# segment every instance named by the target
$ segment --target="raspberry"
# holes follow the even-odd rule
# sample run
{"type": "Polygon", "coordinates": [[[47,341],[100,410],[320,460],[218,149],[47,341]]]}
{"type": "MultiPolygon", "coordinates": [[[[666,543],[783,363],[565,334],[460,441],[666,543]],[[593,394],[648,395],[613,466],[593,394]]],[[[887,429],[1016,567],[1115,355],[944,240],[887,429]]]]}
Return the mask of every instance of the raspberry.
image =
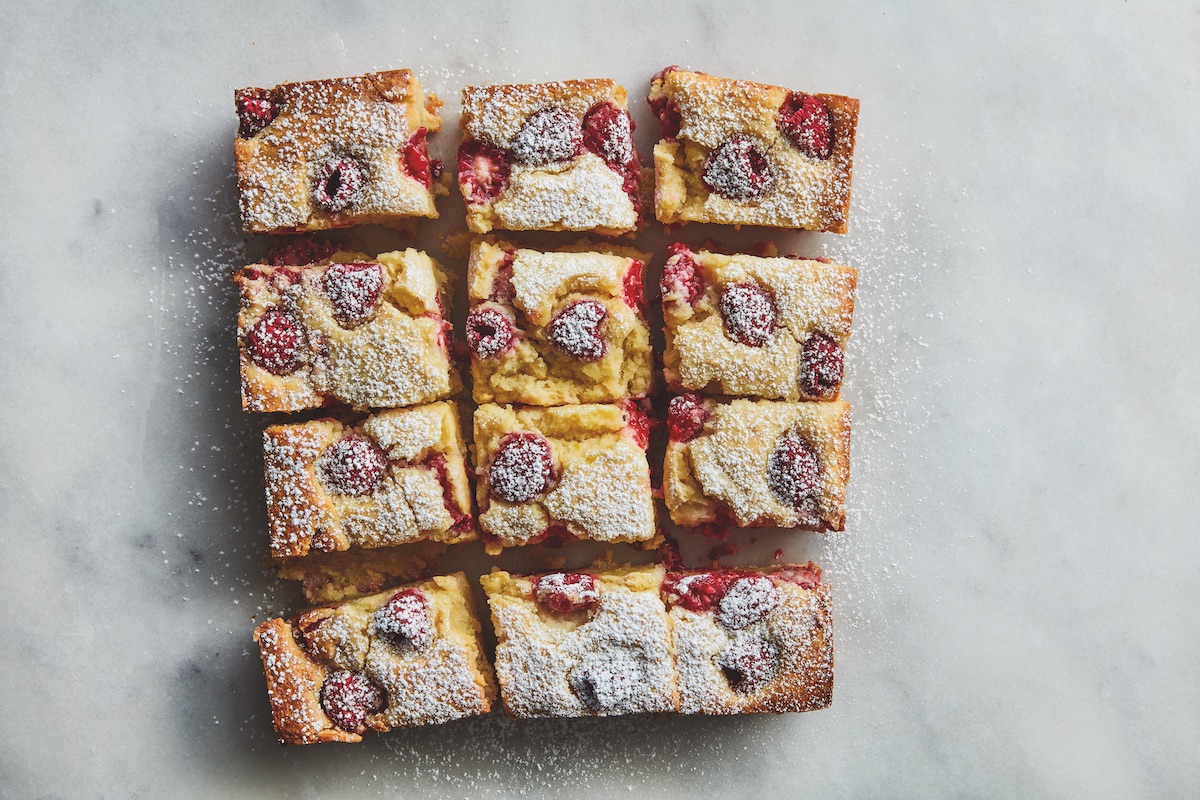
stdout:
{"type": "Polygon", "coordinates": [[[374,490],[382,480],[387,466],[386,456],[375,443],[358,434],[352,434],[338,440],[323,453],[318,463],[321,478],[337,493],[352,496],[361,496],[374,490]]]}
{"type": "Polygon", "coordinates": [[[635,443],[644,450],[648,445],[652,422],[647,410],[651,408],[649,401],[645,400],[638,400],[629,399],[621,401],[625,416],[625,422],[635,443]]]}
{"type": "Polygon", "coordinates": [[[453,523],[451,530],[459,530],[472,521],[469,514],[465,514],[460,510],[457,502],[454,497],[454,491],[448,474],[446,457],[440,453],[434,453],[426,458],[423,464],[436,473],[443,492],[443,504],[451,516],[453,523]]]}
{"type": "Polygon", "coordinates": [[[629,710],[641,687],[645,685],[647,670],[645,656],[626,647],[614,646],[603,652],[587,656],[568,676],[569,685],[585,707],[594,712],[611,712],[622,713],[629,710]]]}
{"type": "Polygon", "coordinates": [[[466,320],[465,327],[467,343],[471,350],[478,358],[486,359],[505,354],[514,348],[516,340],[516,332],[512,322],[499,310],[486,306],[480,306],[471,310],[466,320]]]}
{"type": "Polygon", "coordinates": [[[481,204],[489,202],[502,193],[509,178],[510,166],[508,159],[502,151],[478,141],[472,141],[461,144],[458,154],[458,181],[469,204],[481,204]]]}
{"type": "Polygon", "coordinates": [[[701,432],[710,414],[699,395],[691,393],[674,396],[668,404],[667,423],[670,441],[684,443],[692,440],[701,432]]]}
{"type": "Polygon", "coordinates": [[[383,710],[385,703],[385,695],[382,689],[365,675],[338,669],[327,676],[322,686],[320,696],[322,708],[338,727],[349,732],[361,734],[364,730],[367,716],[383,710]]]}
{"type": "Polygon", "coordinates": [[[534,578],[533,584],[533,595],[537,603],[550,611],[561,614],[568,614],[591,609],[597,605],[599,598],[594,577],[588,574],[576,573],[551,573],[534,578]]]}
{"type": "Polygon", "coordinates": [[[251,359],[262,368],[276,375],[283,375],[293,373],[300,365],[300,348],[303,341],[303,332],[300,322],[291,314],[278,309],[271,309],[266,312],[250,330],[247,337],[247,344],[251,359]]]}
{"type": "Polygon", "coordinates": [[[631,137],[634,126],[628,113],[609,103],[598,104],[588,111],[583,120],[583,144],[590,151],[605,160],[609,167],[619,172],[624,171],[635,157],[631,137]]]}
{"type": "Polygon", "coordinates": [[[779,109],[777,123],[780,129],[791,142],[809,159],[826,160],[831,157],[833,149],[833,121],[831,113],[823,100],[816,96],[793,92],[787,98],[779,109]]]}
{"type": "Polygon", "coordinates": [[[337,263],[329,266],[322,277],[321,288],[332,303],[335,320],[345,329],[364,321],[371,313],[379,299],[383,283],[382,267],[375,263],[337,263]]]}
{"type": "Polygon", "coordinates": [[[645,305],[643,283],[643,274],[644,264],[639,260],[631,259],[623,280],[623,300],[631,308],[638,310],[644,310],[645,305]]]}
{"type": "Polygon", "coordinates": [[[664,581],[663,590],[669,597],[672,605],[676,605],[695,612],[701,612],[709,609],[718,603],[725,590],[725,583],[719,574],[708,572],[687,575],[669,574],[664,581]]]}
{"type": "Polygon", "coordinates": [[[816,516],[816,502],[815,493],[820,477],[821,468],[819,460],[811,445],[796,432],[792,431],[782,436],[768,460],[768,487],[779,502],[794,509],[805,517],[805,524],[814,523],[816,516]]]}
{"type": "Polygon", "coordinates": [[[578,154],[583,142],[583,136],[579,120],[567,109],[557,106],[537,111],[529,116],[513,138],[511,150],[517,160],[533,166],[541,166],[569,159],[578,154]]]}
{"type": "Polygon", "coordinates": [[[515,253],[511,251],[506,251],[500,262],[497,264],[493,280],[490,299],[501,303],[510,302],[515,296],[515,290],[512,284],[513,268],[513,262],[515,258],[515,253]]]}
{"type": "Polygon", "coordinates": [[[321,209],[330,213],[340,212],[354,204],[360,196],[365,180],[364,170],[358,163],[348,158],[335,158],[325,163],[318,172],[313,191],[314,200],[321,209]]]}
{"type": "Polygon", "coordinates": [[[279,113],[280,107],[270,89],[248,88],[237,91],[235,95],[235,105],[239,120],[239,137],[244,139],[252,137],[269,125],[279,113]]]}
{"type": "Polygon", "coordinates": [[[603,357],[607,351],[608,345],[601,331],[601,327],[609,314],[602,304],[593,300],[578,300],[570,303],[548,324],[547,333],[551,342],[568,354],[583,361],[596,361],[603,357]]]}
{"type": "Polygon", "coordinates": [[[713,561],[718,561],[723,558],[735,555],[740,551],[740,547],[736,544],[729,542],[724,542],[711,548],[708,553],[708,558],[713,561]]]}
{"type": "Polygon", "coordinates": [[[404,147],[404,165],[408,174],[428,189],[432,184],[432,168],[428,152],[427,129],[422,127],[415,132],[404,147]]]}
{"type": "Polygon", "coordinates": [[[709,154],[702,173],[703,182],[714,192],[735,201],[747,201],[756,199],[771,189],[774,184],[774,178],[764,155],[748,138],[736,136],[713,149],[709,154]]]}
{"type": "Polygon", "coordinates": [[[751,694],[765,687],[774,676],[778,668],[779,650],[773,643],[763,640],[744,639],[736,641],[719,656],[716,663],[733,689],[742,694],[751,694]]]}
{"type": "Polygon", "coordinates": [[[490,467],[488,480],[492,494],[507,502],[514,503],[528,502],[547,490],[552,478],[553,464],[550,447],[546,439],[535,433],[524,432],[509,434],[502,440],[490,467]]]}
{"type": "Polygon", "coordinates": [[[375,613],[372,618],[372,627],[375,634],[400,647],[419,650],[427,646],[433,639],[433,622],[428,599],[420,589],[406,589],[396,593],[381,607],[375,613]]]}
{"type": "Polygon", "coordinates": [[[836,396],[843,376],[844,362],[843,353],[838,343],[824,333],[814,332],[806,340],[802,349],[801,388],[808,397],[826,399],[836,396]]]}
{"type": "MultiPolygon", "coordinates": [[[[681,125],[681,116],[677,106],[670,98],[663,94],[659,96],[649,98],[650,107],[658,117],[662,126],[664,139],[673,140],[678,136],[681,125]]],[[[678,68],[674,66],[668,66],[654,75],[652,79],[652,86],[662,81],[668,73],[678,68]]]]}
{"type": "Polygon", "coordinates": [[[660,284],[660,290],[664,298],[678,293],[690,304],[694,306],[703,293],[703,285],[698,266],[690,249],[682,243],[673,243],[668,248],[669,258],[664,268],[660,284]]]}
{"type": "Polygon", "coordinates": [[[810,590],[815,588],[820,584],[822,572],[820,567],[810,561],[806,564],[801,566],[787,566],[774,569],[771,574],[780,579],[794,583],[804,589],[810,590]]]}
{"type": "Polygon", "coordinates": [[[266,260],[271,266],[303,266],[315,263],[327,258],[340,250],[349,249],[348,243],[339,239],[320,239],[307,234],[287,237],[270,247],[266,260]]]}
{"type": "Polygon", "coordinates": [[[750,575],[732,580],[718,604],[716,615],[719,622],[727,628],[740,629],[766,618],[779,604],[780,600],[779,594],[771,580],[763,575],[750,575]]]}
{"type": "Polygon", "coordinates": [[[762,347],[768,343],[773,336],[777,318],[777,312],[774,300],[768,292],[754,284],[734,284],[724,288],[718,303],[718,308],[723,319],[726,334],[735,341],[751,347],[762,347]]]}

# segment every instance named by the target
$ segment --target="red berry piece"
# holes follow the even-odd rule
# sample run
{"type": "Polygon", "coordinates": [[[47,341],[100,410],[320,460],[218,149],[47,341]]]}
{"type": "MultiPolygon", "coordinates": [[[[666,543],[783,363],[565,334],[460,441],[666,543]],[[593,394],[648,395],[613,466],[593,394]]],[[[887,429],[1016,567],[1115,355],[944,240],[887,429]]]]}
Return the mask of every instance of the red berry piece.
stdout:
{"type": "Polygon", "coordinates": [[[719,622],[726,627],[732,629],[740,629],[766,618],[779,605],[780,599],[779,594],[770,578],[760,575],[750,575],[732,580],[717,606],[716,616],[719,622]]]}
{"type": "MultiPolygon", "coordinates": [[[[677,106],[670,98],[663,94],[649,99],[650,107],[658,117],[663,129],[663,138],[673,140],[678,136],[681,125],[681,116],[677,106]]],[[[668,66],[654,75],[652,79],[652,85],[660,83],[668,73],[678,68],[674,66],[668,66]]]]}
{"type": "Polygon", "coordinates": [[[700,434],[710,414],[699,395],[689,393],[674,396],[669,403],[667,413],[667,423],[670,441],[684,443],[690,441],[700,434]]]}
{"type": "Polygon", "coordinates": [[[276,375],[284,375],[292,373],[299,367],[301,359],[301,345],[303,341],[303,332],[300,322],[291,314],[278,309],[271,309],[266,312],[251,329],[247,337],[247,345],[251,359],[262,368],[276,375]]]}
{"type": "Polygon", "coordinates": [[[336,213],[344,210],[357,202],[365,183],[366,177],[363,168],[356,162],[348,158],[335,158],[325,163],[318,172],[313,190],[314,199],[318,207],[329,213],[336,213]]]}
{"type": "Polygon", "coordinates": [[[695,612],[702,612],[714,607],[719,601],[725,590],[725,585],[720,575],[710,572],[683,575],[669,574],[663,584],[663,590],[673,604],[695,612]]]}
{"type": "Polygon", "coordinates": [[[415,132],[404,147],[404,162],[407,173],[427,189],[431,187],[433,178],[431,161],[428,154],[427,128],[421,127],[415,132]]]}
{"type": "Polygon", "coordinates": [[[718,561],[723,558],[735,555],[740,551],[740,547],[736,544],[729,542],[724,542],[711,548],[708,553],[708,558],[712,561],[718,561]]]}
{"type": "Polygon", "coordinates": [[[586,113],[583,123],[583,146],[604,160],[610,168],[619,171],[626,169],[634,157],[632,138],[633,124],[629,114],[610,103],[602,103],[595,106],[586,113]]]}
{"type": "Polygon", "coordinates": [[[361,496],[373,491],[382,480],[387,466],[386,456],[375,443],[358,434],[352,434],[338,440],[322,454],[318,466],[322,479],[336,492],[351,496],[361,496]]]}
{"type": "Polygon", "coordinates": [[[651,418],[647,410],[651,408],[648,400],[638,400],[628,399],[621,402],[624,410],[626,427],[634,441],[640,448],[644,449],[648,446],[650,431],[652,424],[651,418]]]}
{"type": "Polygon", "coordinates": [[[267,263],[274,266],[304,266],[324,260],[340,250],[349,249],[348,243],[343,240],[318,238],[310,235],[299,235],[283,238],[283,240],[271,246],[266,259],[267,263]]]}
{"type": "Polygon", "coordinates": [[[502,500],[512,503],[522,503],[530,501],[548,489],[552,478],[553,464],[550,446],[545,438],[535,433],[522,432],[509,434],[502,440],[489,470],[489,482],[491,493],[502,500]]]}
{"type": "Polygon", "coordinates": [[[608,315],[607,309],[600,303],[593,300],[578,300],[570,303],[551,321],[547,328],[548,337],[553,344],[573,357],[585,361],[597,361],[607,353],[608,344],[601,331],[602,326],[608,315]]]}
{"type": "Polygon", "coordinates": [[[817,511],[815,493],[820,479],[821,469],[819,460],[812,446],[793,430],[782,437],[768,460],[768,487],[779,502],[796,510],[805,518],[804,524],[816,523],[817,511]]]}
{"type": "Polygon", "coordinates": [[[833,135],[834,131],[833,120],[830,110],[823,100],[816,96],[793,92],[787,98],[779,110],[777,119],[779,128],[792,143],[809,159],[826,160],[831,157],[834,143],[833,135]]]}
{"type": "Polygon", "coordinates": [[[465,327],[467,344],[476,357],[483,359],[493,358],[510,352],[515,346],[517,336],[513,323],[499,310],[486,306],[480,306],[471,310],[466,320],[465,327]]]}
{"type": "Polygon", "coordinates": [[[372,618],[372,627],[375,634],[402,648],[422,649],[432,641],[434,632],[433,621],[428,599],[420,589],[407,589],[396,593],[381,607],[375,613],[372,618]]]}
{"type": "Polygon", "coordinates": [[[443,492],[443,504],[451,516],[453,523],[451,530],[459,530],[470,524],[472,520],[469,514],[465,514],[459,507],[454,495],[454,490],[448,473],[446,457],[440,453],[434,453],[426,458],[422,464],[436,473],[443,492]]]}
{"type": "Polygon", "coordinates": [[[640,260],[630,259],[628,268],[623,278],[623,300],[629,307],[639,311],[644,310],[645,304],[643,282],[643,273],[644,265],[640,260]]]}
{"type": "Polygon", "coordinates": [[[683,243],[673,243],[668,248],[669,258],[664,268],[660,284],[660,290],[663,296],[679,295],[694,307],[703,293],[703,284],[698,265],[691,250],[683,243]]]}
{"type": "Polygon", "coordinates": [[[702,175],[703,182],[714,192],[735,201],[749,201],[760,197],[774,186],[774,178],[764,155],[748,138],[737,136],[719,145],[711,151],[706,161],[702,175]]]}
{"type": "Polygon", "coordinates": [[[534,578],[533,584],[533,596],[538,604],[554,613],[567,614],[593,609],[598,603],[599,597],[594,577],[584,573],[551,573],[534,578]]]}
{"type": "Polygon", "coordinates": [[[362,322],[368,318],[379,300],[383,283],[382,267],[375,263],[338,263],[328,266],[322,278],[320,286],[331,302],[335,319],[345,329],[362,322]]]}
{"type": "Polygon", "coordinates": [[[515,259],[515,253],[507,250],[496,267],[490,298],[496,302],[505,303],[512,301],[515,296],[515,290],[512,284],[513,270],[513,263],[515,259]]]}
{"type": "Polygon", "coordinates": [[[385,705],[385,692],[364,674],[340,670],[329,673],[322,686],[320,697],[322,708],[338,727],[349,732],[361,734],[366,729],[366,718],[370,715],[382,711],[385,705]]]}
{"type": "Polygon", "coordinates": [[[569,159],[578,154],[583,143],[583,136],[580,122],[577,117],[565,108],[556,106],[538,111],[529,116],[513,138],[511,148],[514,158],[523,163],[535,166],[541,166],[569,159]]]}
{"type": "Polygon", "coordinates": [[[482,204],[492,201],[502,193],[507,183],[511,169],[508,159],[502,151],[478,141],[472,141],[461,144],[458,154],[458,181],[469,204],[482,204]]]}
{"type": "Polygon", "coordinates": [[[272,91],[268,89],[252,88],[238,90],[235,96],[235,105],[239,120],[239,138],[251,138],[270,124],[278,114],[280,108],[273,95],[272,91]]]}
{"type": "Polygon", "coordinates": [[[778,669],[779,651],[773,643],[763,640],[747,639],[737,641],[725,650],[717,659],[716,663],[733,689],[742,694],[753,694],[766,686],[774,677],[778,669]]]}
{"type": "MultiPolygon", "coordinates": [[[[771,574],[780,579],[794,583],[804,589],[809,590],[813,589],[820,585],[822,572],[821,568],[811,561],[804,565],[779,567],[773,570],[771,574]]],[[[780,557],[783,551],[778,551],[780,557]]]]}
{"type": "Polygon", "coordinates": [[[718,309],[723,319],[726,334],[735,341],[751,347],[763,347],[772,339],[777,319],[777,311],[773,297],[761,287],[750,284],[733,284],[724,289],[718,302],[718,309]]]}
{"type": "Polygon", "coordinates": [[[837,395],[843,377],[844,365],[844,356],[841,348],[835,340],[821,332],[814,332],[806,340],[802,349],[801,388],[805,395],[814,398],[829,399],[837,395]]]}

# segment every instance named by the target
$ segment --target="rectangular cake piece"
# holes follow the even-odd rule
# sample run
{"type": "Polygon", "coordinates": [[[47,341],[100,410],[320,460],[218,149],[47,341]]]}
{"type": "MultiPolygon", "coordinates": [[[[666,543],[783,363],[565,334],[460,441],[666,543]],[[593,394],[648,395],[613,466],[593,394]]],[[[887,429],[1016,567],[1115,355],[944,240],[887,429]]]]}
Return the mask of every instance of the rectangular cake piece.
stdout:
{"type": "Polygon", "coordinates": [[[850,405],[842,400],[818,403],[736,399],[720,402],[693,393],[673,397],[668,407],[669,441],[666,454],[663,481],[664,498],[672,520],[685,528],[772,527],[842,531],[845,523],[845,493],[849,475],[850,405]]]}
{"type": "Polygon", "coordinates": [[[247,88],[235,92],[235,103],[240,122],[235,152],[242,223],[246,233],[280,233],[338,228],[368,223],[408,229],[416,217],[438,217],[434,196],[448,192],[441,180],[441,163],[429,159],[426,136],[439,129],[441,122],[435,111],[441,105],[435,95],[425,95],[417,78],[409,70],[396,70],[353,77],[284,84],[271,88],[247,88]]]}
{"type": "Polygon", "coordinates": [[[630,136],[634,125],[626,109],[625,89],[609,79],[596,79],[521,85],[470,86],[463,90],[461,124],[464,135],[458,156],[458,183],[467,206],[467,225],[472,232],[483,233],[493,230],[554,230],[593,231],[607,236],[633,233],[640,225],[640,162],[630,136]]]}
{"type": "Polygon", "coordinates": [[[545,406],[644,397],[652,384],[653,362],[649,330],[644,314],[642,275],[649,254],[630,249],[583,242],[568,251],[544,252],[521,248],[509,242],[488,238],[473,242],[468,269],[468,291],[471,307],[466,323],[466,337],[470,350],[475,402],[518,403],[545,406]]]}
{"type": "Polygon", "coordinates": [[[458,572],[337,605],[315,608],[289,620],[274,618],[259,625],[253,634],[260,648],[275,729],[281,744],[306,744],[331,741],[359,742],[365,732],[439,723],[489,712],[496,695],[494,677],[480,641],[480,626],[467,578],[458,572]]]}
{"type": "Polygon", "coordinates": [[[270,550],[273,559],[305,556],[310,552],[328,552],[385,547],[426,540],[454,543],[477,539],[472,520],[465,447],[461,434],[458,408],[450,401],[422,406],[381,411],[352,425],[332,418],[267,427],[263,435],[270,550]]]}
{"type": "Polygon", "coordinates": [[[315,264],[302,267],[256,264],[239,270],[233,277],[240,291],[238,330],[243,408],[247,411],[296,411],[339,402],[361,410],[421,404],[445,398],[461,389],[460,378],[451,364],[445,315],[451,295],[450,276],[428,255],[411,248],[371,258],[360,252],[339,251],[315,264]]]}
{"type": "Polygon", "coordinates": [[[639,401],[626,401],[615,404],[588,404],[547,408],[515,407],[487,404],[478,407],[474,419],[474,442],[479,520],[490,554],[511,547],[552,540],[577,538],[603,542],[627,542],[653,548],[660,540],[656,527],[654,503],[646,451],[650,423],[639,401]]]}
{"type": "Polygon", "coordinates": [[[663,125],[663,138],[654,148],[655,212],[659,221],[669,224],[700,222],[739,225],[755,225],[843,233],[847,231],[854,145],[859,101],[848,97],[797,92],[782,87],[726,79],[670,67],[653,77],[648,99],[663,125]]]}
{"type": "Polygon", "coordinates": [[[639,567],[612,567],[575,572],[520,576],[496,570],[482,577],[498,642],[495,656],[496,674],[504,707],[514,717],[576,717],[676,711],[680,705],[671,644],[670,623],[660,591],[665,573],[662,565],[639,567]]]}
{"type": "Polygon", "coordinates": [[[743,569],[685,570],[668,572],[662,586],[671,619],[682,714],[728,714],[801,712],[829,707],[833,697],[833,639],[829,587],[821,582],[821,569],[812,564],[743,569]]]}
{"type": "Polygon", "coordinates": [[[854,306],[857,271],[850,267],[794,258],[772,258],[693,251],[682,244],[671,245],[661,284],[666,340],[663,371],[671,389],[782,400],[833,400],[839,396],[843,373],[843,351],[850,334],[854,306]]]}

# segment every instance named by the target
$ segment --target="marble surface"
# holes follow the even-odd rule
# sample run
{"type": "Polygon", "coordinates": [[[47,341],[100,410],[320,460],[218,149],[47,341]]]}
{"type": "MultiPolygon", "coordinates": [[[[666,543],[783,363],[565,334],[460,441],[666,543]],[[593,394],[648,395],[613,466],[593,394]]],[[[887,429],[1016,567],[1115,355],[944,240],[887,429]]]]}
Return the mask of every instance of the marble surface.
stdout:
{"type": "MultiPolygon", "coordinates": [[[[9,406],[1,450],[0,797],[611,797],[1195,797],[1200,791],[1200,492],[1200,329],[1198,99],[1200,8],[1196,3],[860,3],[663,5],[615,0],[600,4],[302,3],[276,9],[249,3],[7,3],[0,63],[1,377],[9,406]],[[232,88],[408,65],[448,101],[440,153],[454,151],[458,91],[464,83],[612,75],[631,88],[642,147],[657,132],[642,97],[649,74],[669,63],[862,98],[851,234],[775,236],[785,249],[849,260],[863,272],[846,390],[855,412],[850,522],[844,535],[764,534],[729,562],[768,560],[773,549],[825,563],[837,599],[837,689],[831,710],[781,718],[620,720],[516,724],[497,717],[378,737],[360,746],[281,750],[274,741],[251,629],[256,620],[299,606],[297,591],[264,576],[259,427],[238,410],[230,271],[248,252],[234,222],[232,88]]],[[[444,202],[445,223],[423,228],[419,243],[436,251],[441,235],[461,227],[461,203],[444,202]]],[[[686,240],[715,235],[739,245],[764,236],[690,228],[686,240]]],[[[479,571],[491,562],[468,547],[448,563],[479,571]]]]}

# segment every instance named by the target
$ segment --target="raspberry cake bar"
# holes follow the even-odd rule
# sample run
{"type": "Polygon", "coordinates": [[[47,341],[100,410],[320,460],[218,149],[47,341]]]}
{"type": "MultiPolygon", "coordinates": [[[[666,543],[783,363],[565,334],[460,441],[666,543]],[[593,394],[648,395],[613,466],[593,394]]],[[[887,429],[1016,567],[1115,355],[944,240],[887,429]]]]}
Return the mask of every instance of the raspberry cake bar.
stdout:
{"type": "Polygon", "coordinates": [[[732,255],[690,250],[683,244],[673,244],[664,270],[661,285],[666,334],[664,369],[667,384],[675,389],[784,400],[830,400],[839,397],[843,371],[843,351],[850,334],[857,272],[853,268],[808,260],[732,255]]]}
{"type": "Polygon", "coordinates": [[[724,714],[797,712],[825,708],[831,704],[833,677],[833,643],[829,587],[820,582],[821,569],[810,562],[804,565],[705,571],[692,570],[667,573],[662,588],[672,625],[682,713],[692,714],[724,714]]]}
{"type": "Polygon", "coordinates": [[[659,543],[646,449],[650,422],[638,401],[626,401],[616,404],[590,404],[544,408],[526,408],[484,404],[477,409],[474,419],[474,443],[480,526],[485,534],[489,553],[497,554],[507,547],[574,538],[605,542],[627,542],[652,547],[659,543]]]}
{"type": "Polygon", "coordinates": [[[699,222],[796,228],[843,233],[847,231],[854,143],[859,104],[857,99],[833,95],[796,92],[781,87],[719,78],[670,66],[653,77],[648,100],[663,124],[663,138],[654,149],[656,217],[665,224],[699,222]]]}
{"type": "Polygon", "coordinates": [[[475,402],[521,403],[545,406],[584,402],[603,402],[629,397],[644,397],[651,385],[653,362],[649,331],[644,315],[642,273],[649,255],[630,249],[583,243],[568,252],[543,252],[520,248],[508,242],[487,238],[473,242],[468,269],[468,292],[472,308],[466,320],[466,337],[470,350],[475,402]]]}
{"type": "Polygon", "coordinates": [[[458,156],[458,184],[467,205],[467,225],[472,232],[485,233],[494,229],[595,231],[608,236],[632,233],[640,225],[640,163],[632,142],[633,123],[626,109],[625,89],[610,80],[574,80],[530,85],[497,85],[465,88],[463,92],[461,125],[465,134],[458,156]]]}
{"type": "Polygon", "coordinates": [[[694,394],[673,396],[668,407],[669,442],[664,466],[664,496],[672,520],[685,528],[722,527],[776,527],[842,531],[845,523],[845,490],[849,475],[850,411],[844,400],[816,403],[736,399],[723,403],[694,394]]]}
{"type": "Polygon", "coordinates": [[[413,249],[382,254],[372,261],[363,253],[340,251],[318,263],[302,267],[255,265],[240,270],[233,276],[241,295],[238,328],[243,408],[248,411],[296,411],[339,402],[361,409],[420,404],[448,397],[461,388],[457,372],[452,368],[446,338],[450,325],[443,316],[450,296],[449,276],[427,254],[413,249]]]}
{"type": "Polygon", "coordinates": [[[358,742],[367,730],[386,731],[395,728],[439,723],[489,712],[496,695],[493,675],[480,641],[480,628],[467,578],[460,572],[341,604],[312,609],[290,620],[272,619],[260,624],[253,635],[260,648],[275,727],[281,744],[306,744],[331,741],[358,742]]]}
{"type": "Polygon", "coordinates": [[[447,191],[439,181],[441,164],[429,158],[426,136],[440,128],[437,97],[425,95],[417,78],[406,69],[354,77],[285,84],[270,89],[246,88],[234,93],[240,123],[235,149],[241,216],[246,233],[280,233],[345,227],[367,223],[408,228],[415,217],[438,217],[434,197],[447,191]]]}
{"type": "Polygon", "coordinates": [[[329,418],[300,423],[270,426],[263,434],[271,558],[306,556],[310,551],[331,552],[398,545],[426,539],[453,543],[475,539],[466,463],[457,407],[448,401],[423,406],[382,411],[352,426],[329,418]]]}
{"type": "Polygon", "coordinates": [[[513,717],[575,717],[675,711],[680,707],[670,633],[671,622],[660,594],[665,568],[654,565],[523,576],[496,571],[481,577],[498,641],[495,658],[496,673],[505,710],[513,717]]]}

